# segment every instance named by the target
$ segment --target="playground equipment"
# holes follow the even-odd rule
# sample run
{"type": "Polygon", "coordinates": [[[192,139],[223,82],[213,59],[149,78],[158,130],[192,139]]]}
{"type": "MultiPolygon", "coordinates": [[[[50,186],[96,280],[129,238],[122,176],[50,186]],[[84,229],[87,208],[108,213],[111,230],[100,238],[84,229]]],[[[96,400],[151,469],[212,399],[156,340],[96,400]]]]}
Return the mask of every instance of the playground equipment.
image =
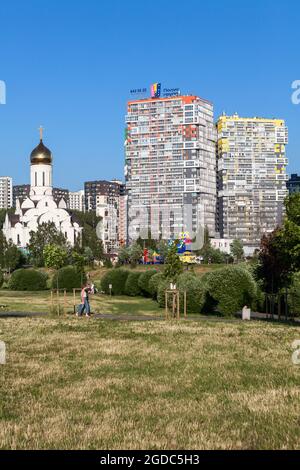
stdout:
{"type": "MultiPolygon", "coordinates": [[[[171,318],[175,318],[180,319],[180,290],[179,290],[175,288],[171,288],[165,291],[165,317],[167,321],[171,318]],[[171,300],[170,304],[172,305],[172,314],[170,318],[169,301],[171,300]]],[[[184,318],[187,318],[187,292],[183,290],[184,310],[184,318]]]]}

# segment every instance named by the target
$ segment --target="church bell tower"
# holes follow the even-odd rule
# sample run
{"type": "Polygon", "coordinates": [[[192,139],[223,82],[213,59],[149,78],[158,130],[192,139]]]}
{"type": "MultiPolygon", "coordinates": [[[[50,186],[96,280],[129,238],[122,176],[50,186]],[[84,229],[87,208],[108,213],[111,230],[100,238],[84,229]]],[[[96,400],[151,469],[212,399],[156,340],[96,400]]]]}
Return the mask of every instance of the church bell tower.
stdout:
{"type": "Polygon", "coordinates": [[[53,161],[51,152],[43,143],[43,129],[44,128],[40,127],[40,142],[38,146],[33,150],[30,157],[31,167],[31,183],[30,198],[34,201],[38,201],[46,196],[52,196],[52,161],[53,161]]]}

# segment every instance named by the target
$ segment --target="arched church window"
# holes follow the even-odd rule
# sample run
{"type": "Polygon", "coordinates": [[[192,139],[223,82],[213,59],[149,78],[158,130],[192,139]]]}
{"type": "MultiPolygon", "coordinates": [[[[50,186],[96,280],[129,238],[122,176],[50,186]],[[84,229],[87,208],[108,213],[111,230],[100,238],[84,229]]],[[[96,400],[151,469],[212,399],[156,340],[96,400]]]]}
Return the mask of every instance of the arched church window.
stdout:
{"type": "Polygon", "coordinates": [[[35,172],[35,186],[37,186],[37,172],[35,172]]]}
{"type": "Polygon", "coordinates": [[[45,172],[43,172],[43,186],[45,186],[45,172]]]}

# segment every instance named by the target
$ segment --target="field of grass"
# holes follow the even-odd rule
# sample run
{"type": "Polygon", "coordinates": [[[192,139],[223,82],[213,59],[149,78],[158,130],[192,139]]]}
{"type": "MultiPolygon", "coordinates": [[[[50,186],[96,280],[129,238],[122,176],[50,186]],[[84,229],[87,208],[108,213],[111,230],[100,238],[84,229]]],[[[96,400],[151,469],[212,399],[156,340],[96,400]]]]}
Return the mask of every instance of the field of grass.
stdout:
{"type": "Polygon", "coordinates": [[[0,366],[0,448],[7,449],[203,449],[300,449],[300,366],[293,365],[291,359],[291,345],[293,340],[300,339],[299,327],[259,322],[241,323],[180,321],[116,322],[65,316],[58,318],[50,317],[28,318],[0,318],[0,339],[6,342],[8,354],[6,365],[0,366]]]}
{"type": "MultiPolygon", "coordinates": [[[[90,297],[92,312],[95,313],[121,315],[139,315],[162,316],[164,311],[158,307],[158,303],[150,299],[139,297],[116,296],[112,297],[106,295],[98,294],[90,297]]],[[[17,312],[25,312],[52,313],[55,317],[57,310],[58,301],[56,295],[54,295],[52,304],[50,291],[34,292],[16,292],[4,290],[0,291],[0,305],[7,307],[2,311],[17,312]]],[[[74,303],[73,294],[68,293],[65,300],[63,293],[60,293],[59,303],[62,310],[65,305],[65,314],[72,314],[74,310],[74,303]]],[[[76,293],[76,304],[80,304],[80,292],[76,293]]]]}

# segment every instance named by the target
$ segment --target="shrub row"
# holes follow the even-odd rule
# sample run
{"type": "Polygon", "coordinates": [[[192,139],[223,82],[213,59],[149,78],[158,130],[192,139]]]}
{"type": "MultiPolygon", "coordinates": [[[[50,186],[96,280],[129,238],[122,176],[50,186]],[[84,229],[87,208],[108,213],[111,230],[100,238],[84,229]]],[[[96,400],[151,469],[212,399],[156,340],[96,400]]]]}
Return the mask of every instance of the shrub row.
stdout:
{"type": "Polygon", "coordinates": [[[8,283],[8,289],[15,291],[39,291],[47,289],[47,281],[48,277],[47,274],[37,271],[33,269],[20,269],[13,272],[8,283]]]}
{"type": "Polygon", "coordinates": [[[73,266],[67,266],[58,270],[54,275],[52,279],[52,288],[55,289],[59,288],[60,289],[66,289],[67,291],[71,291],[76,288],[80,288],[86,281],[86,277],[85,273],[73,266]]]}
{"type": "Polygon", "coordinates": [[[104,293],[109,294],[110,292],[109,286],[111,285],[112,289],[111,291],[112,295],[125,295],[125,287],[128,275],[129,275],[129,271],[121,268],[113,268],[104,275],[101,280],[101,288],[104,293]]]}
{"type": "MultiPolygon", "coordinates": [[[[38,291],[47,289],[48,275],[40,271],[32,269],[20,269],[13,272],[8,283],[8,289],[16,291],[38,291]]],[[[74,288],[81,288],[82,283],[86,282],[86,275],[72,266],[62,267],[58,272],[57,271],[54,275],[51,282],[51,287],[54,289],[58,288],[70,291],[74,288]]],[[[0,285],[1,283],[1,275],[0,277],[0,285]]]]}
{"type": "MultiPolygon", "coordinates": [[[[187,292],[187,309],[188,313],[212,312],[217,311],[224,315],[233,315],[245,305],[253,307],[259,298],[259,290],[250,272],[240,266],[228,266],[206,274],[201,277],[190,272],[186,272],[178,276],[177,286],[181,293],[181,305],[183,309],[183,291],[187,292]]],[[[153,269],[145,272],[130,271],[120,268],[112,268],[101,278],[101,288],[104,293],[109,294],[111,285],[113,295],[143,296],[155,298],[161,307],[165,307],[165,291],[169,285],[169,281],[164,278],[163,274],[153,269]]],[[[8,284],[9,290],[36,291],[46,289],[48,276],[42,272],[31,269],[19,269],[12,274],[8,284]]],[[[70,291],[74,288],[79,288],[86,279],[85,274],[71,266],[60,269],[52,278],[52,288],[66,289],[70,291]]],[[[4,278],[0,276],[0,285],[4,278]]]]}
{"type": "MultiPolygon", "coordinates": [[[[183,292],[186,291],[187,295],[187,312],[192,313],[206,312],[207,313],[216,311],[226,316],[235,314],[245,306],[254,307],[259,295],[259,290],[250,272],[243,268],[238,266],[228,266],[206,274],[202,276],[198,276],[190,272],[186,272],[178,276],[177,283],[177,287],[181,292],[181,307],[183,310],[183,292]]],[[[109,284],[112,284],[112,293],[115,295],[123,295],[136,296],[141,295],[156,299],[161,308],[165,306],[165,291],[169,285],[169,281],[164,278],[163,274],[154,270],[150,270],[142,273],[138,272],[132,272],[119,268],[107,272],[101,281],[102,290],[106,293],[109,293],[109,284]]]]}

